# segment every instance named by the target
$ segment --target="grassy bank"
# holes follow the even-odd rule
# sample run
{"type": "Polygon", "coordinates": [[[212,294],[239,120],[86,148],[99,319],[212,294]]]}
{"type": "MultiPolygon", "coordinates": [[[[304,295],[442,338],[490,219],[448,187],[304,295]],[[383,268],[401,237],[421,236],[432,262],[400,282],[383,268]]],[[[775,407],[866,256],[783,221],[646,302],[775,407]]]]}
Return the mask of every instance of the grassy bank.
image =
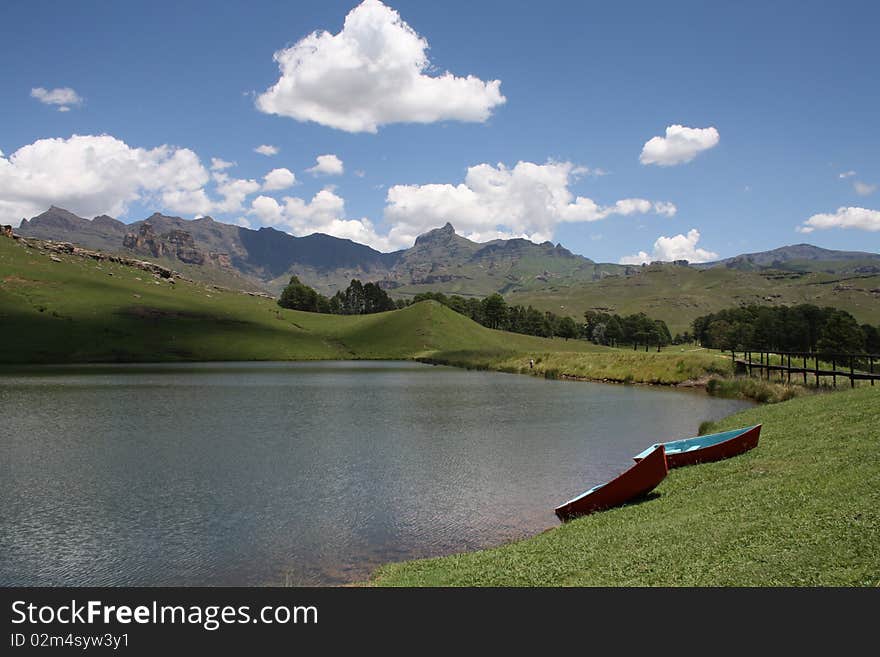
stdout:
{"type": "MultiPolygon", "coordinates": [[[[759,423],[764,425],[758,448],[731,460],[674,470],[657,489],[658,496],[644,502],[588,516],[535,537],[492,550],[385,566],[378,571],[372,584],[386,586],[428,586],[711,585],[880,585],[880,458],[877,448],[880,390],[867,388],[830,394],[814,395],[738,413],[712,427],[719,430],[759,423]]],[[[499,506],[499,513],[517,513],[499,506]]]]}
{"type": "Polygon", "coordinates": [[[671,385],[697,380],[713,374],[723,376],[732,375],[730,358],[716,352],[698,351],[687,353],[665,352],[644,352],[627,349],[609,349],[587,344],[582,347],[583,351],[577,353],[565,351],[567,345],[576,345],[577,341],[560,342],[558,350],[529,353],[516,353],[512,351],[484,351],[472,349],[460,351],[442,351],[434,354],[429,358],[433,362],[474,369],[484,369],[507,372],[530,374],[547,378],[566,378],[625,383],[637,383],[671,385]],[[534,368],[529,366],[530,357],[534,359],[534,368]]]}

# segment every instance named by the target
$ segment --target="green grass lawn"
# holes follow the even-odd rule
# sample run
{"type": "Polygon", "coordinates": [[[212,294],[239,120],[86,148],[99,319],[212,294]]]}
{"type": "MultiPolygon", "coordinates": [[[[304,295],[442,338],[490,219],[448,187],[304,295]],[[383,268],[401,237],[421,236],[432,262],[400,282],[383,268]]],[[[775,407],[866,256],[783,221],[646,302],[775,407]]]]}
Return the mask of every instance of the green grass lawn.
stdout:
{"type": "MultiPolygon", "coordinates": [[[[656,498],[588,516],[526,540],[479,552],[389,565],[380,569],[371,584],[385,586],[729,586],[801,586],[880,586],[880,387],[803,397],[738,413],[713,426],[714,431],[763,423],[760,443],[754,451],[726,461],[673,470],[656,491],[656,498]]],[[[499,501],[498,514],[514,514],[518,511],[499,501]]]]}

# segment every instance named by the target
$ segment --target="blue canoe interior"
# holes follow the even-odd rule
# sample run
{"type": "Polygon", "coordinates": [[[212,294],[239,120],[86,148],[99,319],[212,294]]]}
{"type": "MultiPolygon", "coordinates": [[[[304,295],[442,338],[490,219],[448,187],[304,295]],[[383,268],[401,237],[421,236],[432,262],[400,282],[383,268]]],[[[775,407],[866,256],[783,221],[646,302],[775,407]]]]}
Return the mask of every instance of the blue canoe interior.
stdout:
{"type": "Polygon", "coordinates": [[[664,445],[667,455],[680,453],[702,449],[709,447],[734,439],[755,428],[756,425],[738,429],[701,436],[687,438],[663,443],[655,443],[632,458],[639,460],[644,458],[660,444],[664,445]]]}

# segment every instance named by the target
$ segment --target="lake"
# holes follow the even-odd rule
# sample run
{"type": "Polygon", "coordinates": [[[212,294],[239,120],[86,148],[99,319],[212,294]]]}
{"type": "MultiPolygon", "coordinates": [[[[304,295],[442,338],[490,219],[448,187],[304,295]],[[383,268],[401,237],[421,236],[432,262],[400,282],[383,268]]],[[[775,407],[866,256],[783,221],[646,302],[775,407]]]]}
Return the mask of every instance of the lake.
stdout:
{"type": "Polygon", "coordinates": [[[336,584],[364,579],[378,564],[492,546],[558,525],[553,507],[630,466],[631,456],[656,440],[696,434],[700,421],[723,417],[750,404],[668,389],[543,380],[527,376],[468,371],[409,362],[357,362],[168,364],[31,367],[0,372],[0,585],[286,585],[336,584]]]}

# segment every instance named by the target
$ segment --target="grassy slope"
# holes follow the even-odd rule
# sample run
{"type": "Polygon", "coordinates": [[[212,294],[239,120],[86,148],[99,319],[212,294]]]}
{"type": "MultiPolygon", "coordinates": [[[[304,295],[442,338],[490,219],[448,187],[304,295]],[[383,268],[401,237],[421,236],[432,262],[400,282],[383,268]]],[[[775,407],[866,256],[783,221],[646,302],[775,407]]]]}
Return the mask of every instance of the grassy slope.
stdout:
{"type": "Polygon", "coordinates": [[[360,317],[320,315],[280,309],[272,300],[217,290],[209,286],[182,281],[172,284],[137,269],[71,256],[61,256],[61,262],[53,262],[49,256],[4,238],[0,239],[0,362],[89,362],[106,361],[324,359],[355,358],[411,358],[445,350],[478,349],[494,352],[556,350],[563,344],[571,351],[590,349],[586,344],[521,336],[489,330],[433,302],[415,305],[405,310],[360,317]]]}
{"type": "MultiPolygon", "coordinates": [[[[674,470],[660,486],[654,499],[585,517],[535,537],[492,550],[385,566],[378,573],[374,585],[437,585],[698,585],[880,585],[880,456],[876,450],[880,388],[866,389],[806,397],[738,413],[717,424],[717,430],[764,423],[759,447],[749,453],[726,461],[674,470]]],[[[499,513],[516,511],[499,507],[499,513]]]]}
{"type": "Polygon", "coordinates": [[[844,276],[820,273],[791,277],[715,268],[703,271],[686,267],[664,265],[645,267],[639,275],[606,277],[600,281],[568,287],[546,286],[542,289],[508,295],[508,303],[531,304],[540,309],[580,317],[586,309],[605,308],[623,315],[643,311],[649,315],[666,321],[673,334],[690,329],[690,324],[695,317],[740,304],[788,305],[802,303],[836,307],[849,311],[861,322],[880,324],[880,297],[870,291],[880,288],[880,276],[844,276]]]}

